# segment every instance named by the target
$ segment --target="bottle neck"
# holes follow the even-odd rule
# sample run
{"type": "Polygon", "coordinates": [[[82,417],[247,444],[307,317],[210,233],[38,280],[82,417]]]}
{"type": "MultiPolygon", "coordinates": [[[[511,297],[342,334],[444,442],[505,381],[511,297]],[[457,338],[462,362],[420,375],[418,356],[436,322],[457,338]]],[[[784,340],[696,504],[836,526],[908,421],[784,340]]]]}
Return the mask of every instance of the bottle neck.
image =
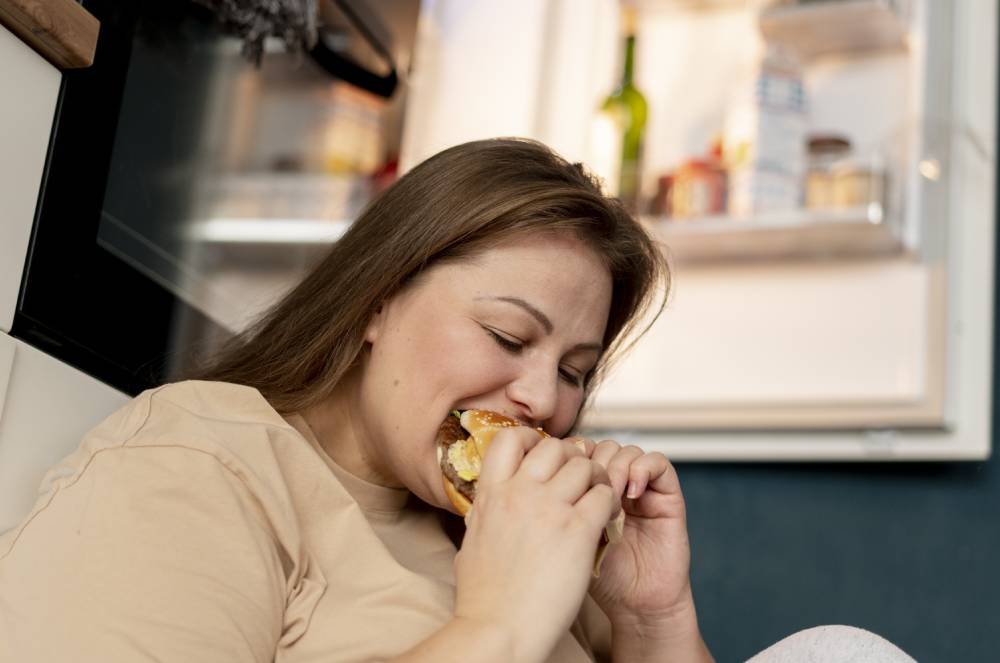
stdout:
{"type": "Polygon", "coordinates": [[[629,33],[626,38],[625,47],[625,56],[622,80],[622,87],[628,86],[633,83],[635,39],[634,33],[629,33]]]}

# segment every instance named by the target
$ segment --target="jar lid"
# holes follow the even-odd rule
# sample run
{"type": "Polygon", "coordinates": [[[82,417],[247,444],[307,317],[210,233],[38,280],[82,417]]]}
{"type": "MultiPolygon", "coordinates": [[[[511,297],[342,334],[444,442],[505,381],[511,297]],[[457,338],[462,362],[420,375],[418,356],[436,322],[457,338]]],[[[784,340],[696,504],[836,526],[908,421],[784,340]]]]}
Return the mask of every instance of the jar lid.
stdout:
{"type": "Polygon", "coordinates": [[[812,154],[826,154],[843,153],[849,151],[851,147],[850,141],[841,135],[831,134],[815,135],[809,137],[808,142],[808,151],[812,154]]]}

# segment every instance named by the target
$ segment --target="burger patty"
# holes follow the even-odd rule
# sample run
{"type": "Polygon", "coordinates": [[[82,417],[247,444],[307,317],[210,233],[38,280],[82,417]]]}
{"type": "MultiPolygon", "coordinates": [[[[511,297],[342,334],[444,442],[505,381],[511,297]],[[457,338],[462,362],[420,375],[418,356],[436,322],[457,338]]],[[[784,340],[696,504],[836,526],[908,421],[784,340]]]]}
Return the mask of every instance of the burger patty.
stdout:
{"type": "Polygon", "coordinates": [[[475,498],[476,490],[476,484],[461,478],[445,457],[442,463],[442,469],[447,478],[451,481],[460,494],[464,496],[472,502],[475,498]]]}
{"type": "Polygon", "coordinates": [[[439,438],[442,449],[441,460],[441,467],[442,471],[458,492],[471,501],[474,501],[476,484],[459,476],[457,471],[449,461],[448,449],[454,442],[464,440],[467,436],[457,417],[449,415],[443,423],[439,431],[439,438]]]}

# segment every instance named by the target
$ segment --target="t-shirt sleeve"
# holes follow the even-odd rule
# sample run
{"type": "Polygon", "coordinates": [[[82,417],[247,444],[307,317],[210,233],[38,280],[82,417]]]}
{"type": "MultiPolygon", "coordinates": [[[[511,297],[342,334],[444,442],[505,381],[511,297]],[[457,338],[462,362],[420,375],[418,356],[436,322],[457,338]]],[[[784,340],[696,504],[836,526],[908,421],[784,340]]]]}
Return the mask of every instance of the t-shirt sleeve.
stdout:
{"type": "Polygon", "coordinates": [[[173,446],[123,446],[96,452],[83,470],[56,490],[45,505],[35,509],[23,525],[0,539],[0,661],[40,661],[140,661],[183,662],[272,661],[281,632],[286,584],[277,547],[257,501],[243,481],[211,454],[192,448],[173,446]]]}

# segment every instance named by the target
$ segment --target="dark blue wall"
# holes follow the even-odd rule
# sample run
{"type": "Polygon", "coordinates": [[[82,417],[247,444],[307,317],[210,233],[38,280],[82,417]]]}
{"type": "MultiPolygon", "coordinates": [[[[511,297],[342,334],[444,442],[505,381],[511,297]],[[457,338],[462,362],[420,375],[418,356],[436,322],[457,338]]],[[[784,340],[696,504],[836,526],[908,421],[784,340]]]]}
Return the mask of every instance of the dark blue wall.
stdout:
{"type": "Polygon", "coordinates": [[[874,631],[897,644],[920,662],[959,661],[965,663],[1000,660],[1000,470],[995,459],[989,463],[914,465],[681,465],[679,469],[689,507],[689,524],[693,550],[693,583],[703,633],[718,662],[741,661],[795,631],[821,624],[848,624],[874,631]]]}

